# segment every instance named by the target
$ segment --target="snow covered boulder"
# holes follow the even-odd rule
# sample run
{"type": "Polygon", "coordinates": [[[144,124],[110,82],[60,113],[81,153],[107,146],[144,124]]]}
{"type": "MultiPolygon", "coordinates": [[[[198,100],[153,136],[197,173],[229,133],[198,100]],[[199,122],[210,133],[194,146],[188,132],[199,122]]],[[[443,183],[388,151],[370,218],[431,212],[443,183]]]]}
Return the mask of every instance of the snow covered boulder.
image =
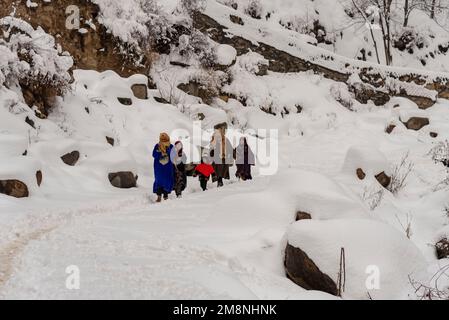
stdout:
{"type": "Polygon", "coordinates": [[[307,220],[312,219],[311,215],[308,213],[300,211],[299,210],[296,214],[296,221],[305,220],[307,220]]]}
{"type": "Polygon", "coordinates": [[[148,87],[147,85],[150,81],[148,77],[144,75],[140,74],[136,74],[132,76],[125,80],[129,83],[132,92],[134,96],[135,97],[139,99],[146,100],[148,99],[148,87]]]}
{"type": "Polygon", "coordinates": [[[412,130],[419,131],[424,127],[430,125],[430,121],[427,112],[422,110],[416,109],[416,105],[414,105],[414,108],[410,107],[399,111],[399,117],[400,121],[404,124],[407,129],[412,130]]]}
{"type": "Polygon", "coordinates": [[[14,197],[19,198],[24,198],[29,196],[29,193],[27,185],[21,181],[17,180],[0,180],[0,193],[3,194],[14,197]]]}
{"type": "Polygon", "coordinates": [[[127,106],[131,106],[132,104],[132,99],[130,98],[119,97],[117,98],[119,102],[123,105],[127,106]]]}
{"type": "Polygon", "coordinates": [[[334,220],[322,221],[310,220],[298,222],[291,225],[287,232],[287,249],[285,253],[285,265],[287,274],[297,284],[307,289],[321,290],[335,295],[340,267],[341,248],[345,249],[345,290],[342,296],[353,299],[366,299],[370,296],[374,299],[397,299],[406,298],[410,288],[409,277],[422,271],[426,268],[425,258],[414,244],[396,229],[384,223],[366,219],[351,219],[347,220],[334,220]]]}
{"type": "Polygon", "coordinates": [[[90,171],[92,176],[97,178],[103,185],[103,187],[111,186],[118,188],[122,188],[126,189],[136,187],[137,181],[137,164],[135,159],[128,149],[123,147],[115,147],[107,150],[92,157],[83,160],[79,165],[81,168],[85,168],[90,171]]]}
{"type": "Polygon", "coordinates": [[[15,157],[0,161],[0,193],[17,198],[24,198],[29,196],[38,189],[42,180],[42,173],[39,162],[26,157],[15,157]]]}
{"type": "Polygon", "coordinates": [[[74,166],[78,161],[80,157],[80,152],[78,151],[73,151],[71,152],[66,154],[61,157],[61,160],[66,164],[70,166],[74,166]]]}
{"type": "Polygon", "coordinates": [[[284,203],[291,212],[292,220],[298,218],[307,219],[310,215],[310,219],[323,220],[357,218],[368,218],[369,214],[363,206],[359,199],[354,198],[351,194],[341,187],[339,183],[331,178],[315,172],[306,171],[296,170],[286,170],[272,177],[270,185],[270,192],[277,194],[281,190],[283,197],[285,197],[284,203]]]}
{"type": "Polygon", "coordinates": [[[146,100],[148,99],[148,90],[147,85],[143,84],[135,84],[131,86],[131,90],[132,90],[135,97],[139,99],[146,100]]]}
{"type": "Polygon", "coordinates": [[[114,173],[110,173],[108,176],[110,182],[114,187],[119,188],[125,189],[134,188],[137,186],[137,176],[135,175],[131,172],[118,172],[114,173]]]}
{"type": "Polygon", "coordinates": [[[449,242],[448,238],[444,238],[437,242],[435,246],[438,259],[442,259],[449,258],[449,242]]]}
{"type": "Polygon", "coordinates": [[[430,122],[428,118],[422,117],[411,117],[408,121],[404,122],[404,124],[408,129],[418,131],[424,127],[430,124],[430,122]]]}
{"type": "Polygon", "coordinates": [[[374,177],[384,188],[388,187],[391,181],[391,178],[389,174],[389,165],[387,160],[383,154],[373,147],[359,146],[352,146],[347,152],[342,171],[350,175],[356,175],[360,180],[364,180],[367,176],[374,177]]]}
{"type": "Polygon", "coordinates": [[[217,64],[221,65],[222,66],[230,66],[235,63],[237,55],[237,53],[236,49],[229,45],[221,44],[222,45],[217,45],[215,49],[215,55],[217,64]]]}
{"type": "Polygon", "coordinates": [[[258,76],[264,76],[268,74],[269,61],[259,54],[255,52],[250,52],[237,58],[237,66],[242,69],[250,73],[254,74],[258,76]]]}

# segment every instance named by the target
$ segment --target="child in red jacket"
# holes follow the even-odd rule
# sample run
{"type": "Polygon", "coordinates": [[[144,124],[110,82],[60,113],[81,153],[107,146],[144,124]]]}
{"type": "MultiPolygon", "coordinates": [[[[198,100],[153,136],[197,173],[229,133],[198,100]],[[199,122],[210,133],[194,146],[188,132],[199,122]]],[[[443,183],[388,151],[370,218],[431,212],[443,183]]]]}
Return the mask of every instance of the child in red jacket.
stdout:
{"type": "Polygon", "coordinates": [[[199,176],[200,185],[203,191],[207,191],[207,184],[209,180],[211,175],[215,173],[213,166],[209,163],[209,158],[206,156],[204,156],[202,161],[201,164],[197,165],[195,169],[195,175],[199,176]]]}

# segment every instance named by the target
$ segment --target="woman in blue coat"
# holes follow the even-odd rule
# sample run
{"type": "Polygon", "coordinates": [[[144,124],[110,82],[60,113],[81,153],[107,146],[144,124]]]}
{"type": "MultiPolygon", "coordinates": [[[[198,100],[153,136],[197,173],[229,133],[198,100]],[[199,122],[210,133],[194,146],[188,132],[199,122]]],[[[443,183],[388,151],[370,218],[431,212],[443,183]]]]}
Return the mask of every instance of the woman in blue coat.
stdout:
{"type": "Polygon", "coordinates": [[[158,195],[157,202],[162,202],[162,195],[165,201],[168,199],[168,195],[173,191],[174,185],[174,166],[171,160],[170,156],[173,146],[170,142],[170,138],[168,134],[162,132],[160,135],[159,143],[155,146],[153,151],[154,165],[154,173],[155,179],[153,187],[153,193],[158,195]]]}

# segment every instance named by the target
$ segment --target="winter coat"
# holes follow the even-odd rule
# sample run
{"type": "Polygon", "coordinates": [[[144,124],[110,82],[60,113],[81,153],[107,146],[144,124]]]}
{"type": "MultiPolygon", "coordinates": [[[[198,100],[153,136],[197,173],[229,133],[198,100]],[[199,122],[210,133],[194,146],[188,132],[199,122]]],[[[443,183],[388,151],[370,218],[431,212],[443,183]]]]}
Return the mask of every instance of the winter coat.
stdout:
{"type": "Polygon", "coordinates": [[[203,175],[208,178],[215,172],[213,166],[208,164],[202,163],[195,168],[195,171],[203,175]]]}
{"type": "Polygon", "coordinates": [[[217,141],[213,144],[211,144],[210,150],[210,155],[213,161],[213,167],[216,174],[216,178],[230,179],[229,169],[233,164],[233,148],[231,143],[229,139],[225,138],[226,142],[225,143],[225,154],[222,154],[222,143],[221,139],[217,139],[217,141]]]}
{"type": "Polygon", "coordinates": [[[187,185],[187,177],[186,172],[185,163],[187,160],[185,153],[182,153],[182,155],[177,157],[175,148],[174,147],[171,154],[175,153],[172,155],[172,159],[174,159],[174,172],[175,178],[174,176],[175,183],[174,187],[175,191],[178,196],[182,194],[182,192],[186,189],[187,185]]]}
{"type": "Polygon", "coordinates": [[[174,186],[174,166],[171,160],[170,156],[173,146],[172,144],[167,151],[167,155],[164,156],[159,149],[159,143],[154,148],[153,152],[154,164],[154,174],[155,180],[153,186],[153,192],[157,194],[160,189],[167,193],[172,193],[174,186]]]}
{"type": "Polygon", "coordinates": [[[236,176],[244,180],[252,180],[251,170],[251,166],[255,166],[255,157],[250,147],[247,143],[246,139],[242,139],[238,147],[234,151],[234,157],[236,160],[237,169],[236,176]]]}

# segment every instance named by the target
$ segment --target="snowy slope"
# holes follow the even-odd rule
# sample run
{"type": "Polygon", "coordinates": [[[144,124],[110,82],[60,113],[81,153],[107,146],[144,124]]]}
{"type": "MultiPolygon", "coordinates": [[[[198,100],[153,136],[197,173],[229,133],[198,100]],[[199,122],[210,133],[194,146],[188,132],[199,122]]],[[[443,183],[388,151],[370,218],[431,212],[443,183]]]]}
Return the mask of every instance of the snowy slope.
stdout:
{"type": "MultiPolygon", "coordinates": [[[[384,269],[388,284],[370,296],[376,298],[419,299],[407,276],[413,271],[413,280],[433,286],[432,275],[447,262],[436,258],[434,244],[444,236],[449,236],[447,211],[449,190],[446,166],[435,160],[433,149],[449,139],[449,101],[441,99],[430,109],[422,110],[408,99],[394,98],[384,106],[358,103],[335,82],[312,73],[255,75],[258,62],[266,63],[258,54],[237,57],[229,72],[234,80],[223,87],[223,92],[246,100],[246,107],[234,99],[215,99],[208,105],[178,89],[179,84],[188,82],[203,69],[196,62],[187,68],[170,64],[170,56],[162,56],[154,65],[151,75],[159,89],[149,91],[149,100],[141,100],[134,96],[130,86],[149,82],[145,74],[122,78],[112,71],[75,70],[71,90],[58,100],[47,119],[39,119],[25,103],[19,88],[0,86],[0,179],[21,179],[30,187],[30,198],[16,199],[0,194],[0,299],[46,298],[229,299],[331,299],[336,297],[320,292],[306,291],[287,279],[283,264],[286,241],[302,249],[335,280],[340,246],[346,246],[352,278],[343,298],[368,298],[364,291],[365,264],[374,264],[384,269]],[[231,169],[232,179],[222,190],[210,184],[207,192],[201,193],[198,180],[189,177],[187,193],[182,198],[155,205],[152,190],[153,177],[151,152],[161,132],[169,132],[174,140],[183,140],[187,152],[196,148],[192,142],[193,124],[202,114],[202,129],[209,129],[199,142],[204,145],[210,140],[211,126],[228,121],[231,130],[241,130],[232,136],[234,145],[243,130],[276,129],[278,134],[278,165],[270,175],[262,175],[264,167],[260,157],[252,181],[243,183],[234,178],[235,167],[231,169]],[[382,171],[389,175],[407,168],[397,166],[403,158],[412,167],[405,184],[395,194],[383,188],[374,177],[382,171]],[[138,176],[138,188],[126,190],[113,188],[108,179],[108,172],[131,171],[138,176]],[[77,265],[81,272],[81,289],[72,291],[65,289],[66,267],[77,265]],[[403,123],[414,117],[428,118],[429,124],[418,131],[408,130],[403,123]],[[78,150],[81,157],[75,166],[67,166],[60,156],[78,150]],[[294,222],[297,211],[309,213],[314,222],[294,222]],[[363,250],[357,240],[366,235],[362,242],[374,249],[379,241],[387,250],[363,250]],[[43,184],[37,187],[35,174],[39,169],[43,174],[43,184]],[[407,261],[401,261],[402,247],[410,253],[407,261]],[[367,176],[361,181],[355,173],[360,167],[367,176]],[[170,103],[158,103],[160,96],[171,99],[170,103]],[[393,123],[395,127],[389,135],[384,130],[393,123]],[[117,98],[130,100],[131,105],[125,105],[117,98]],[[342,95],[351,105],[342,106],[342,95]]],[[[341,10],[322,1],[262,1],[272,18],[258,20],[244,16],[243,0],[235,10],[214,0],[209,0],[206,13],[229,27],[230,32],[255,41],[263,41],[295,55],[315,59],[338,71],[349,61],[358,67],[372,64],[352,60],[352,51],[358,44],[349,45],[344,39],[336,42],[335,55],[326,46],[309,46],[310,36],[287,30],[277,22],[294,10],[336,14],[326,24],[327,29],[337,29],[341,10]],[[236,11],[244,17],[245,27],[229,22],[229,14],[236,11]],[[335,57],[334,61],[319,58],[328,53],[335,57]]],[[[226,46],[218,46],[222,65],[231,65],[236,51],[226,46]]],[[[252,146],[275,137],[266,133],[249,136],[252,146]]],[[[398,71],[419,67],[414,60],[405,60],[398,71]]],[[[423,74],[437,75],[446,68],[429,67],[423,74]]],[[[117,14],[104,1],[96,0],[106,13],[117,14]]],[[[129,6],[122,19],[136,12],[129,6]]],[[[123,36],[128,36],[124,27],[115,30],[123,36]]],[[[167,10],[174,10],[171,1],[167,10]]]]}

